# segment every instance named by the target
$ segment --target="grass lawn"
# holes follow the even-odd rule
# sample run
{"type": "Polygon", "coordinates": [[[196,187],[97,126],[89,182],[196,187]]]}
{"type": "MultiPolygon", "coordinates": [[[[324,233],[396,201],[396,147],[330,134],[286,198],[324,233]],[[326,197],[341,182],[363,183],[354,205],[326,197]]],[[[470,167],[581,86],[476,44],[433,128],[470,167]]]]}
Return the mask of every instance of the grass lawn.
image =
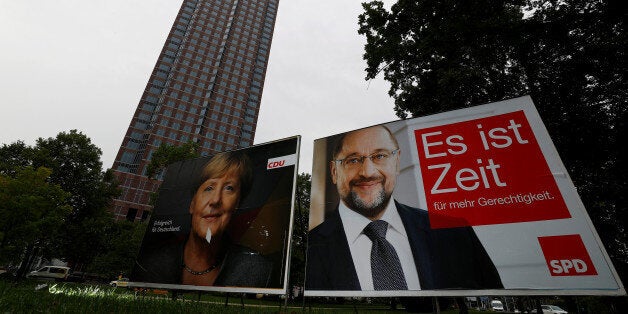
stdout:
{"type": "MultiPolygon", "coordinates": [[[[285,302],[277,296],[264,297],[259,299],[252,296],[241,298],[240,295],[230,294],[227,307],[224,303],[227,299],[225,294],[189,292],[181,295],[175,301],[167,291],[152,291],[145,293],[139,293],[123,288],[115,288],[105,285],[45,282],[27,280],[18,284],[0,279],[0,314],[25,313],[146,313],[152,314],[167,313],[271,313],[406,313],[400,304],[396,310],[391,310],[386,298],[371,298],[369,303],[365,300],[310,298],[306,299],[304,308],[302,299],[291,300],[288,304],[288,308],[283,307],[285,302]]],[[[628,313],[624,309],[628,301],[628,297],[598,297],[592,296],[573,299],[579,303],[583,313],[628,313]]],[[[441,314],[456,314],[457,310],[445,309],[441,302],[441,314]]],[[[557,301],[556,297],[548,297],[542,302],[557,301]]],[[[471,314],[492,313],[469,310],[471,314]]]]}
{"type": "Polygon", "coordinates": [[[202,302],[194,301],[184,298],[174,301],[166,296],[149,293],[145,296],[137,296],[133,291],[121,288],[114,288],[104,285],[89,285],[68,283],[42,282],[27,282],[16,285],[8,282],[0,281],[0,308],[3,313],[41,312],[46,313],[149,313],[153,314],[162,313],[205,313],[209,312],[236,313],[255,313],[276,312],[280,309],[278,303],[275,308],[241,307],[240,303],[231,303],[236,299],[230,298],[230,306],[224,307],[224,300],[220,303],[204,300],[202,302]],[[48,286],[36,289],[40,284],[48,284],[48,286]]]}
{"type": "MultiPolygon", "coordinates": [[[[385,299],[373,299],[373,304],[362,301],[347,301],[341,304],[333,302],[318,301],[314,299],[307,300],[303,311],[301,298],[290,302],[287,309],[283,307],[284,301],[275,296],[268,298],[242,298],[232,294],[228,300],[228,306],[225,306],[226,296],[218,294],[190,292],[179,296],[177,300],[172,300],[171,295],[158,292],[139,293],[123,288],[115,288],[104,285],[27,281],[17,284],[0,280],[0,308],[3,313],[39,313],[148,313],[152,314],[163,313],[205,313],[209,312],[234,313],[317,313],[399,313],[406,312],[400,305],[397,310],[391,310],[385,299]]],[[[440,311],[444,314],[451,314],[458,313],[456,310],[440,311]]]]}
{"type": "MultiPolygon", "coordinates": [[[[241,298],[232,294],[229,298],[228,306],[225,306],[226,297],[204,293],[199,297],[198,293],[192,292],[181,295],[177,300],[172,300],[170,295],[157,294],[150,292],[143,294],[122,288],[114,288],[104,285],[95,285],[68,283],[43,282],[27,281],[17,284],[5,281],[0,281],[0,308],[3,313],[22,313],[26,312],[61,313],[146,313],[154,314],[161,313],[205,313],[210,312],[237,313],[298,313],[302,311],[301,303],[291,303],[287,309],[282,308],[284,301],[272,296],[270,299],[241,298]]],[[[385,305],[357,304],[328,305],[324,304],[307,304],[305,312],[320,313],[355,313],[356,308],[360,313],[383,313],[390,312],[385,305]]]]}

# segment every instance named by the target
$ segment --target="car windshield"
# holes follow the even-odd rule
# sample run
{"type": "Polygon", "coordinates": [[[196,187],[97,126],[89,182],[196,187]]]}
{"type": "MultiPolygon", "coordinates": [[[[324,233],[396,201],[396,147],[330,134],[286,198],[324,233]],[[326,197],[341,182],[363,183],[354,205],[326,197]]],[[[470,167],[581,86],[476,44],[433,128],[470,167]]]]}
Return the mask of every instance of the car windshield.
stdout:
{"type": "Polygon", "coordinates": [[[551,309],[556,310],[561,310],[563,309],[557,306],[550,306],[551,309]]]}

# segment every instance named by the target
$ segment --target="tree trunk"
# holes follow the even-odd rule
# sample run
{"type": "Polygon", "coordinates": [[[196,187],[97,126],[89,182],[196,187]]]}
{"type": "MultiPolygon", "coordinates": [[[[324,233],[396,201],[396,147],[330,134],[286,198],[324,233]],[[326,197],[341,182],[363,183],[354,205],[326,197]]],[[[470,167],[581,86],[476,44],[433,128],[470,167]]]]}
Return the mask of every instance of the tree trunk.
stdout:
{"type": "Polygon", "coordinates": [[[22,280],[26,274],[26,272],[30,269],[30,265],[32,262],[34,247],[35,247],[33,243],[32,243],[27,246],[24,257],[17,272],[16,281],[22,280]]]}

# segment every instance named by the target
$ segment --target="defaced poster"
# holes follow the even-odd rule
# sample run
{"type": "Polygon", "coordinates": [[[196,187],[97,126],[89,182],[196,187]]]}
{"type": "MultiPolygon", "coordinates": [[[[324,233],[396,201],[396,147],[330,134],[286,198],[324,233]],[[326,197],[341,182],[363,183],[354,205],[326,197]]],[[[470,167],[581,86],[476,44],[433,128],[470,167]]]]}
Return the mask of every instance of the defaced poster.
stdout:
{"type": "Polygon", "coordinates": [[[382,124],[315,140],[306,277],[306,296],[438,296],[578,294],[621,295],[625,290],[602,244],[536,109],[528,96],[505,101],[418,118],[382,124]]]}
{"type": "Polygon", "coordinates": [[[300,137],[294,137],[242,149],[175,163],[169,166],[157,196],[157,200],[130,278],[132,286],[170,289],[279,294],[285,294],[287,289],[295,187],[300,137]]]}

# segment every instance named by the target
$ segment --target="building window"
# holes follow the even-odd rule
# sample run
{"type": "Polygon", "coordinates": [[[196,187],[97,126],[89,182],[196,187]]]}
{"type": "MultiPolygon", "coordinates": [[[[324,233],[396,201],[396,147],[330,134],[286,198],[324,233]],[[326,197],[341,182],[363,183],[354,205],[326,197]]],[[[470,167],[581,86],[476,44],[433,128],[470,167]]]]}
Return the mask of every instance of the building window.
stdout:
{"type": "Polygon", "coordinates": [[[132,132],[130,137],[137,140],[141,140],[142,136],[142,134],[138,132],[132,132]]]}
{"type": "Polygon", "coordinates": [[[139,144],[138,143],[133,141],[129,141],[126,146],[127,148],[137,150],[139,148],[139,144]]]}
{"type": "Polygon", "coordinates": [[[122,156],[121,161],[125,163],[132,163],[134,159],[135,155],[134,153],[126,152],[124,152],[122,156]]]}
{"type": "Polygon", "coordinates": [[[141,212],[143,213],[142,214],[140,220],[142,222],[146,221],[148,219],[149,215],[150,212],[145,210],[141,212]]]}
{"type": "Polygon", "coordinates": [[[150,103],[145,103],[143,104],[142,105],[142,109],[146,111],[151,111],[151,112],[155,109],[155,105],[150,103]]]}
{"type": "Polygon", "coordinates": [[[126,219],[131,222],[133,222],[134,221],[137,214],[138,210],[137,208],[128,208],[127,215],[126,214],[126,219]]]}

